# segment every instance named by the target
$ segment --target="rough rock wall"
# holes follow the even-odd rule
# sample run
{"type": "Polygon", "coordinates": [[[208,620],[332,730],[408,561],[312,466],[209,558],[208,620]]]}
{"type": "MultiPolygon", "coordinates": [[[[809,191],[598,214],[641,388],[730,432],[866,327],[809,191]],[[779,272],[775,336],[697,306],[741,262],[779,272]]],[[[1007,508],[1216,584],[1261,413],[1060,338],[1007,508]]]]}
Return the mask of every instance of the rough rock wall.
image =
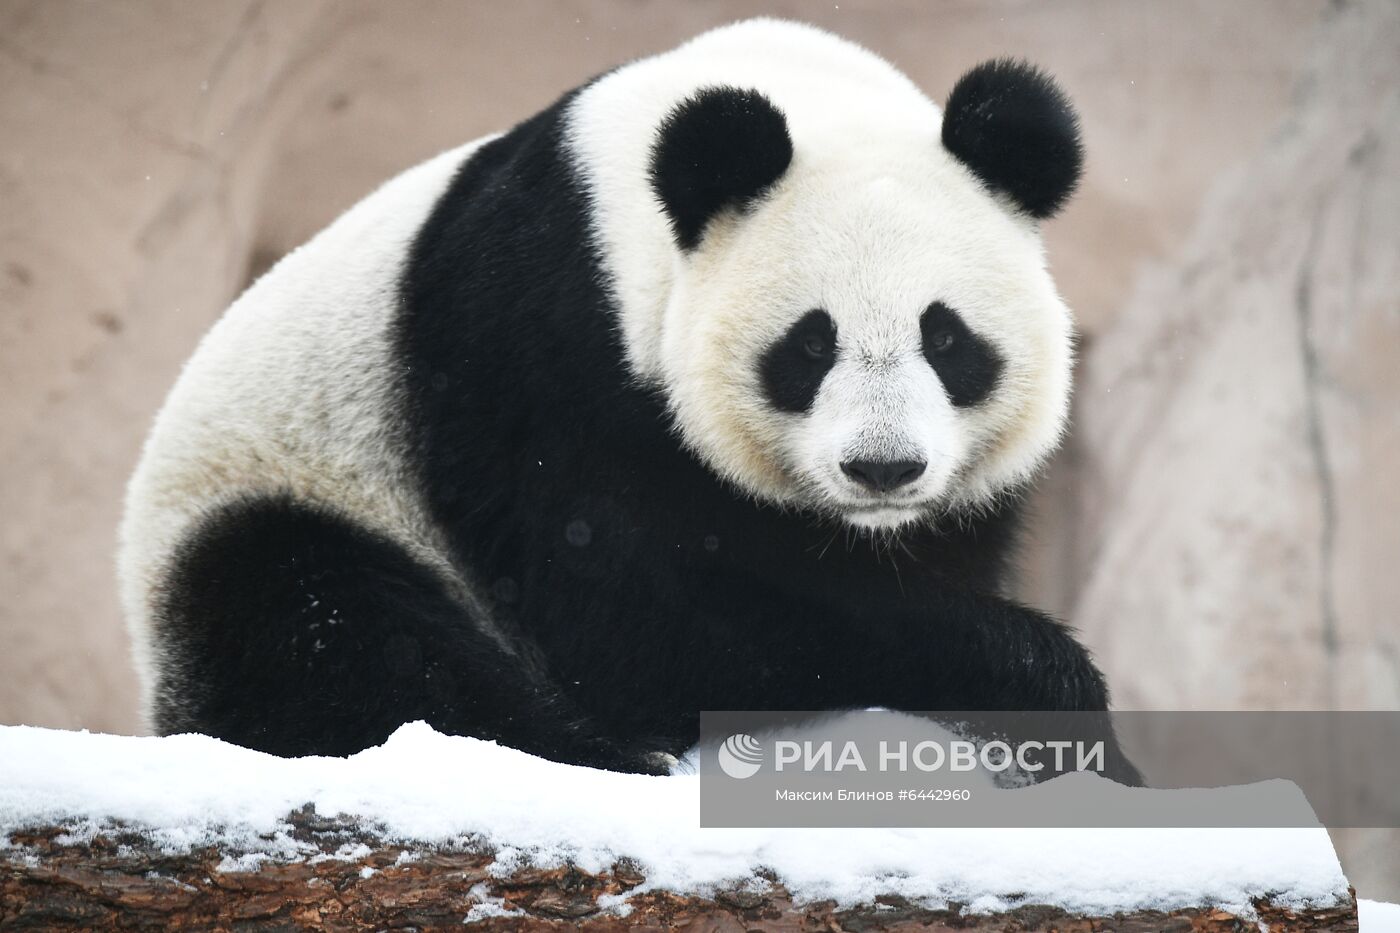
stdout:
{"type": "Polygon", "coordinates": [[[1329,12],[1287,115],[1267,146],[1216,185],[1182,254],[1144,274],[1121,315],[1091,346],[1083,362],[1075,429],[1079,488],[1080,590],[1072,614],[1116,678],[1119,706],[1149,709],[1279,708],[1400,709],[1400,576],[1393,571],[1400,535],[1400,80],[1400,5],[1378,2],[1341,4],[1329,12]]]}
{"type": "Polygon", "coordinates": [[[276,107],[298,44],[316,10],[309,5],[242,6],[9,3],[0,6],[0,329],[0,634],[0,719],[121,731],[135,727],[135,687],[115,600],[113,553],[123,485],[153,411],[197,339],[244,280],[257,191],[271,145],[268,131],[282,119],[276,107]]]}
{"type": "MultiPolygon", "coordinates": [[[[1056,539],[1071,543],[1077,597],[1070,612],[1107,670],[1120,707],[1132,709],[1400,709],[1400,419],[1400,55],[1400,5],[1384,1],[1338,4],[1328,11],[1289,112],[1266,147],[1216,184],[1181,255],[1146,272],[1120,316],[1090,346],[1083,360],[1069,472],[1055,484],[1075,506],[1056,539]]],[[[1352,830],[1334,834],[1351,880],[1372,897],[1400,898],[1400,831],[1352,830]]]]}

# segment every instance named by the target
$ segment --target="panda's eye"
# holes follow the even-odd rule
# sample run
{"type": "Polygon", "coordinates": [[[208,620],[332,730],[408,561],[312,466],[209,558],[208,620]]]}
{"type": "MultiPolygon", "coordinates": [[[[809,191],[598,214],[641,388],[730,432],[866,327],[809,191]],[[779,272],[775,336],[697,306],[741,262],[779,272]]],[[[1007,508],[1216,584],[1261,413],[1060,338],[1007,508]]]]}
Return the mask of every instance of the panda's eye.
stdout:
{"type": "Polygon", "coordinates": [[[953,347],[956,342],[955,335],[950,331],[946,330],[941,330],[932,335],[929,341],[929,346],[932,351],[939,353],[943,353],[948,351],[953,347]]]}
{"type": "Polygon", "coordinates": [[[762,354],[758,361],[759,373],[767,398],[776,410],[791,413],[803,413],[809,411],[826,376],[835,365],[838,346],[836,324],[824,310],[813,309],[791,324],[762,354]]]}
{"type": "Polygon", "coordinates": [[[959,407],[975,405],[987,398],[996,387],[1005,363],[995,346],[969,327],[958,313],[942,302],[934,301],[925,311],[919,322],[924,356],[943,384],[953,405],[959,407]]]}
{"type": "Polygon", "coordinates": [[[817,361],[826,359],[830,353],[830,344],[824,336],[817,334],[808,334],[802,340],[801,346],[804,354],[811,360],[817,361]]]}

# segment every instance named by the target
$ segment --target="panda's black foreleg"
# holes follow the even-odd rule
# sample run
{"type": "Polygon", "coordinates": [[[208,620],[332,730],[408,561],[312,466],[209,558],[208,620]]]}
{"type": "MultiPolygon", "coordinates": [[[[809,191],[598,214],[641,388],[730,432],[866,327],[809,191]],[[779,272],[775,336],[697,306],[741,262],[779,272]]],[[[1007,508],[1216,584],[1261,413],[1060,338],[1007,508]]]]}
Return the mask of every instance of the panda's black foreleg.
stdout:
{"type": "MultiPolygon", "coordinates": [[[[1121,749],[1108,716],[1109,694],[1104,678],[1086,649],[1067,626],[1039,612],[1001,598],[968,590],[952,588],[933,594],[917,608],[898,605],[876,606],[870,617],[856,620],[848,638],[831,637],[832,652],[811,659],[824,670],[821,680],[835,680],[833,705],[853,707],[880,706],[916,712],[934,711],[967,712],[1021,711],[1072,712],[1080,715],[1060,718],[1057,726],[1076,731],[1075,737],[1105,741],[1105,775],[1126,784],[1142,784],[1141,776],[1121,749]]],[[[987,721],[1008,729],[1045,727],[1047,718],[1028,717],[1019,727],[1015,718],[992,716],[987,721]]],[[[1004,734],[1005,739],[1065,737],[1004,734]]]]}
{"type": "Polygon", "coordinates": [[[449,585],[398,545],[341,516],[277,497],[245,500],[209,515],[183,545],[163,589],[156,617],[164,646],[155,722],[160,732],[197,731],[278,755],[343,755],[379,743],[404,722],[422,719],[441,731],[497,739],[542,757],[629,771],[660,771],[662,764],[601,737],[521,649],[513,647],[451,593],[449,585]]]}
{"type": "MultiPolygon", "coordinates": [[[[998,597],[960,588],[947,588],[931,594],[919,608],[876,607],[878,614],[858,626],[871,646],[870,652],[855,651],[862,663],[836,675],[856,706],[878,705],[910,711],[989,712],[1071,712],[1079,715],[1059,718],[1055,728],[1073,730],[1076,738],[1103,740],[1105,747],[1105,775],[1126,784],[1141,784],[1141,776],[1121,750],[1108,716],[1109,692],[1104,678],[1087,651],[1067,626],[1039,612],[998,597]]],[[[1034,717],[1019,721],[1014,717],[991,716],[986,722],[1000,728],[1044,728],[1050,720],[1034,717]]],[[[1006,739],[1058,739],[1070,736],[1056,732],[1054,736],[1001,734],[1006,739]]],[[[831,657],[826,663],[839,669],[839,658],[831,657]]]]}
{"type": "MultiPolygon", "coordinates": [[[[951,586],[925,589],[915,596],[833,603],[775,592],[759,581],[734,581],[692,590],[697,596],[689,624],[706,635],[688,642],[688,655],[675,657],[666,678],[687,694],[680,702],[694,709],[827,710],[882,707],[913,712],[1060,711],[1088,714],[1064,720],[1104,742],[1107,775],[1125,783],[1141,783],[1139,775],[1119,747],[1107,715],[1109,696],[1104,678],[1071,630],[1048,616],[999,597],[951,586]]],[[[658,682],[648,689],[663,693],[667,684],[658,682]]]]}
{"type": "Polygon", "coordinates": [[[921,684],[916,675],[899,686],[906,709],[916,709],[919,696],[925,693],[938,705],[922,707],[935,710],[1065,712],[1074,716],[986,717],[993,728],[1011,730],[1000,735],[1009,739],[1067,739],[1102,740],[1105,748],[1104,774],[1121,783],[1136,786],[1143,784],[1142,776],[1120,748],[1108,711],[1110,699],[1106,681],[1091,656],[1069,627],[1046,615],[1010,601],[973,592],[947,594],[931,633],[938,643],[937,649],[959,659],[960,663],[939,668],[935,683],[921,684]],[[1032,734],[1018,735],[1016,729],[1032,730],[1032,734]],[[1033,734],[1043,729],[1055,734],[1033,734]]]}

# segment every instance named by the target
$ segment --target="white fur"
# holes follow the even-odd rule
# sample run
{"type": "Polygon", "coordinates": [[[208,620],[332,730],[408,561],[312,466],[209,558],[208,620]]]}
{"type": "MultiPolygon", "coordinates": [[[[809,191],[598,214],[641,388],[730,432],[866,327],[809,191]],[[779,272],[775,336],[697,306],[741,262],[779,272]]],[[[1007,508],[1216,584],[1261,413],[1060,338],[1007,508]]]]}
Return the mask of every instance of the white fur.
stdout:
{"type": "Polygon", "coordinates": [[[715,30],[672,51],[616,70],[582,93],[571,110],[569,140],[591,192],[596,235],[617,296],[630,363],[638,377],[666,387],[682,437],[712,468],[752,495],[777,502],[838,512],[857,525],[895,527],[937,508],[976,504],[1031,476],[1058,442],[1067,411],[1071,365],[1071,319],[1049,276],[1037,227],[993,197],[940,145],[940,110],[891,65],[852,43],[808,26],[756,19],[715,30]],[[793,164],[768,197],[747,215],[719,217],[692,255],[679,252],[649,185],[648,164],[657,126],[672,107],[701,88],[715,84],[757,89],[784,111],[794,146],[793,164]],[[809,415],[775,412],[758,385],[758,357],[795,320],[814,307],[826,310],[837,323],[839,355],[809,415]],[[1008,361],[1000,386],[989,400],[972,408],[955,409],[920,353],[919,315],[935,299],[950,305],[1008,361]],[[887,499],[873,502],[838,470],[855,451],[881,459],[911,454],[930,462],[924,477],[887,499]]]}
{"type": "Polygon", "coordinates": [[[304,501],[332,506],[404,545],[462,591],[401,458],[400,417],[388,387],[394,362],[388,329],[397,305],[397,283],[411,240],[448,184],[454,170],[482,140],[441,155],[391,180],[274,268],[242,295],[202,340],[160,412],[128,489],[118,559],[122,601],[149,718],[157,674],[167,662],[151,629],[155,591],[180,538],[204,511],[243,495],[285,491],[304,501]]]}

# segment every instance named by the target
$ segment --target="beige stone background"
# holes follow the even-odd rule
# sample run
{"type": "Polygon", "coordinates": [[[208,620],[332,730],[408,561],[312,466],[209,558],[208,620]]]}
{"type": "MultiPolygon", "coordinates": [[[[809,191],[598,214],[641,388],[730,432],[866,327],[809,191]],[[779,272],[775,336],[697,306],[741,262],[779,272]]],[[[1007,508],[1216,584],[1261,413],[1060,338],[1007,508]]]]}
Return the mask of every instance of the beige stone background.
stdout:
{"type": "MultiPolygon", "coordinates": [[[[0,0],[0,722],[126,732],[140,729],[111,568],[122,489],[150,419],[195,341],[248,280],[393,173],[446,147],[513,123],[593,73],[735,18],[766,12],[814,21],[884,54],[939,100],[965,68],[993,54],[1025,55],[1056,73],[1082,111],[1090,161],[1081,196],[1047,229],[1051,261],[1084,335],[1075,431],[1039,492],[1022,587],[1027,599],[1076,621],[1107,671],[1123,709],[1400,709],[1400,270],[1400,3],[1301,0],[986,2],[646,2],[642,0],[342,2],[0,0]]],[[[1356,831],[1337,835],[1350,876],[1363,895],[1400,899],[1400,834],[1356,831]]]]}

